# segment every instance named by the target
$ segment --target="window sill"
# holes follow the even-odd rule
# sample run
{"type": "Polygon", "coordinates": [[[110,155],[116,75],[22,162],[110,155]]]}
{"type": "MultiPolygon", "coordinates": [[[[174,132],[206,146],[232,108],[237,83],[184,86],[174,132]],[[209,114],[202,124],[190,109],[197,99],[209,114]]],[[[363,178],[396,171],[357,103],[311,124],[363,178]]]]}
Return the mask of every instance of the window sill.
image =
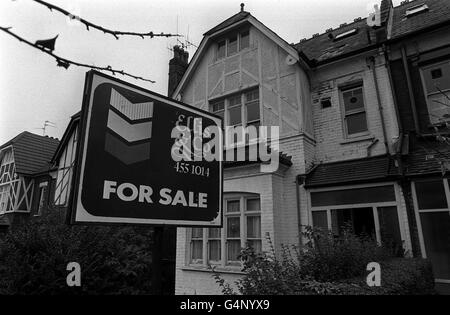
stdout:
{"type": "Polygon", "coordinates": [[[343,145],[344,144],[350,144],[352,143],[365,141],[374,140],[375,138],[375,136],[368,134],[369,135],[357,136],[359,137],[349,138],[344,140],[339,143],[339,144],[343,145]]]}
{"type": "MultiPolygon", "coordinates": [[[[246,273],[242,272],[241,267],[233,267],[229,266],[227,267],[219,266],[215,266],[215,270],[217,273],[243,275],[246,273]]],[[[186,271],[207,272],[211,273],[213,272],[211,268],[210,267],[200,266],[195,266],[191,265],[189,266],[184,266],[180,269],[186,271]]]]}

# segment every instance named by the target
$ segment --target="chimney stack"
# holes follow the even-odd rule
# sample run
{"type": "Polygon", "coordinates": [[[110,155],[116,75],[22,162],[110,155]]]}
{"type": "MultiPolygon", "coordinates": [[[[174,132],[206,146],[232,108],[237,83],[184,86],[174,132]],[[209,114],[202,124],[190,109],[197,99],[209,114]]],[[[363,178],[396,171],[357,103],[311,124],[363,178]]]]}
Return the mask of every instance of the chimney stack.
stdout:
{"type": "Polygon", "coordinates": [[[168,96],[171,97],[178,84],[180,81],[188,66],[188,59],[189,55],[187,51],[186,51],[181,47],[176,44],[173,48],[174,56],[169,62],[169,75],[168,92],[168,96]]]}

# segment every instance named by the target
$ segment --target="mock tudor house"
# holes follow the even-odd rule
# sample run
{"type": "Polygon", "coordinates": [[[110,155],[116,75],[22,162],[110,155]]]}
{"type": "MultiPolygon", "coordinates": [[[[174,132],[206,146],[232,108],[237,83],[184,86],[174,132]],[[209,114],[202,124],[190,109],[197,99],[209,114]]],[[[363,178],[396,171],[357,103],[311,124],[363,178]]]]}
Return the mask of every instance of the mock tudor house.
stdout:
{"type": "Polygon", "coordinates": [[[32,216],[38,216],[47,209],[52,197],[51,193],[54,182],[49,174],[50,166],[50,161],[59,143],[59,140],[46,136],[41,136],[26,131],[21,133],[6,143],[0,146],[0,231],[4,231],[12,226],[26,222],[32,216]]]}
{"type": "MultiPolygon", "coordinates": [[[[264,172],[258,161],[224,163],[223,228],[166,228],[167,237],[176,232],[175,294],[213,294],[221,292],[212,276],[211,265],[231,283],[242,276],[239,254],[241,248],[250,245],[258,251],[270,251],[269,237],[277,253],[283,244],[302,244],[301,231],[308,225],[326,228],[339,235],[344,224],[351,224],[356,233],[369,233],[380,243],[394,244],[401,255],[430,257],[438,281],[447,282],[450,251],[450,195],[447,169],[450,155],[448,140],[448,99],[445,92],[449,89],[449,5],[446,0],[428,0],[409,2],[393,8],[392,0],[383,0],[378,14],[368,19],[360,18],[295,43],[289,44],[243,8],[237,13],[205,33],[200,45],[189,63],[187,52],[176,46],[169,64],[169,96],[221,116],[226,126],[279,126],[279,168],[272,172],[264,172]]],[[[57,167],[54,200],[57,206],[66,207],[71,190],[70,186],[77,142],[79,113],[72,118],[51,163],[57,167]]]]}
{"type": "Polygon", "coordinates": [[[281,244],[300,244],[302,227],[309,225],[325,228],[338,235],[344,224],[351,224],[356,233],[369,233],[380,243],[391,244],[402,255],[427,257],[432,262],[437,282],[449,284],[450,252],[450,195],[448,173],[450,158],[449,123],[450,111],[449,22],[450,4],[443,0],[406,1],[394,8],[391,0],[383,0],[377,13],[367,19],[359,18],[294,44],[289,44],[241,7],[241,11],[205,33],[199,47],[177,85],[173,88],[173,74],[169,73],[169,91],[174,98],[222,116],[226,126],[249,125],[278,126],[280,130],[280,152],[290,158],[288,163],[281,163],[277,171],[265,174],[254,163],[224,164],[224,224],[222,229],[177,228],[176,294],[204,294],[219,293],[218,287],[211,275],[212,265],[231,283],[241,276],[238,258],[239,248],[249,244],[257,250],[269,250],[268,235],[278,252],[281,244]]]}

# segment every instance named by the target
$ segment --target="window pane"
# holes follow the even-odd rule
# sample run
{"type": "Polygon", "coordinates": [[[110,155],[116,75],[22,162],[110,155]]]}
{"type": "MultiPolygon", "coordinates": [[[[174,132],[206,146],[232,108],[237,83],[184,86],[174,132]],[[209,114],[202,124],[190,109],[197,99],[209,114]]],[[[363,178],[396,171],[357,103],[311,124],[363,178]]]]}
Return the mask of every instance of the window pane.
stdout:
{"type": "Polygon", "coordinates": [[[220,261],[221,259],[221,241],[219,240],[209,240],[208,244],[209,248],[209,260],[212,261],[220,261]]]}
{"type": "Polygon", "coordinates": [[[313,207],[336,205],[340,205],[364,203],[384,202],[391,201],[395,201],[395,192],[393,186],[380,186],[378,187],[363,188],[331,191],[319,192],[311,193],[311,202],[313,207]]]}
{"type": "Polygon", "coordinates": [[[313,226],[319,228],[320,228],[324,230],[328,230],[328,226],[327,211],[314,211],[312,212],[313,226]]]}
{"type": "Polygon", "coordinates": [[[224,101],[219,101],[221,102],[218,102],[211,104],[211,110],[212,112],[216,112],[222,110],[224,110],[224,101]]]}
{"type": "Polygon", "coordinates": [[[247,117],[247,122],[252,121],[259,120],[260,118],[260,110],[258,101],[253,103],[249,104],[246,105],[247,117]]]}
{"type": "Polygon", "coordinates": [[[397,211],[397,207],[377,207],[380,227],[380,233],[381,239],[383,246],[391,250],[395,255],[399,256],[403,256],[403,249],[401,236],[399,224],[397,211]]]}
{"type": "Polygon", "coordinates": [[[450,217],[449,212],[427,212],[425,213],[420,213],[421,222],[426,252],[427,256],[431,261],[435,278],[440,279],[450,279],[450,217]]]}
{"type": "Polygon", "coordinates": [[[444,187],[442,178],[435,180],[423,182],[415,182],[416,192],[418,202],[418,206],[420,210],[427,209],[442,209],[447,208],[447,204],[444,187]]]}
{"type": "Polygon", "coordinates": [[[228,56],[229,56],[237,52],[237,37],[235,34],[234,36],[229,38],[228,47],[228,56]]]}
{"type": "Polygon", "coordinates": [[[366,116],[365,112],[361,112],[363,113],[353,114],[346,117],[347,131],[349,135],[367,131],[367,125],[366,116]]]}
{"type": "Polygon", "coordinates": [[[253,248],[256,253],[261,253],[262,251],[262,247],[261,240],[248,240],[246,245],[252,248],[253,248]]]}
{"type": "Polygon", "coordinates": [[[192,238],[202,238],[203,236],[203,228],[192,228],[192,238]]]}
{"type": "Polygon", "coordinates": [[[242,33],[241,32],[240,39],[240,48],[241,50],[249,47],[249,32],[247,31],[242,33]]]}
{"type": "Polygon", "coordinates": [[[343,97],[344,101],[345,111],[348,112],[353,110],[364,109],[364,103],[363,98],[362,87],[356,89],[343,92],[343,97]]]}
{"type": "Polygon", "coordinates": [[[233,200],[231,201],[227,201],[227,213],[235,212],[239,212],[240,210],[240,201],[238,200],[233,200]]]}
{"type": "Polygon", "coordinates": [[[217,54],[218,58],[222,58],[225,57],[225,50],[226,44],[225,46],[225,41],[223,41],[218,43],[218,52],[217,54]]]}
{"type": "Polygon", "coordinates": [[[247,237],[250,238],[261,238],[261,220],[260,216],[248,216],[247,219],[247,237]]]}
{"type": "Polygon", "coordinates": [[[237,95],[237,96],[230,97],[228,100],[230,108],[232,106],[241,105],[241,95],[237,95]]]}
{"type": "Polygon", "coordinates": [[[199,262],[202,260],[203,256],[202,257],[203,249],[203,242],[201,241],[192,241],[192,261],[195,262],[199,262]]]}
{"type": "Polygon", "coordinates": [[[230,108],[229,111],[229,124],[230,126],[237,125],[242,123],[241,114],[241,106],[235,106],[237,107],[230,108]]]}
{"type": "Polygon", "coordinates": [[[219,228],[210,228],[208,229],[209,231],[209,238],[220,238],[221,236],[221,229],[219,228]]]}
{"type": "Polygon", "coordinates": [[[239,261],[238,257],[240,253],[241,247],[240,241],[238,240],[229,240],[227,243],[227,261],[230,261],[235,262],[239,261]]]}
{"type": "Polygon", "coordinates": [[[257,89],[255,90],[253,90],[246,93],[245,96],[246,102],[249,102],[259,100],[259,90],[257,89]]]}
{"type": "Polygon", "coordinates": [[[342,233],[343,229],[348,228],[352,229],[355,234],[359,235],[372,236],[375,240],[375,227],[372,208],[358,208],[354,209],[346,209],[332,210],[332,214],[335,218],[332,223],[337,224],[337,226],[333,226],[333,231],[337,231],[339,235],[342,233]]]}
{"type": "Polygon", "coordinates": [[[236,238],[240,237],[240,217],[228,217],[227,220],[227,238],[236,238]]]}
{"type": "Polygon", "coordinates": [[[261,209],[260,204],[260,200],[259,198],[255,199],[257,198],[253,199],[247,199],[247,211],[260,211],[261,209]]]}

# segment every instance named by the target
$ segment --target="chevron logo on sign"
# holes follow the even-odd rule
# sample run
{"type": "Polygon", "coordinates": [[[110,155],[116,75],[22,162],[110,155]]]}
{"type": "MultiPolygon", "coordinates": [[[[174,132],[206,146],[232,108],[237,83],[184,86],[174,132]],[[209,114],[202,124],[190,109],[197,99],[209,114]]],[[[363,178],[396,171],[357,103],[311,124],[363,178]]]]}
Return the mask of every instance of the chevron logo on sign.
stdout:
{"type": "Polygon", "coordinates": [[[107,131],[105,137],[105,151],[112,155],[125,164],[128,165],[150,159],[150,145],[152,133],[153,102],[137,103],[132,103],[113,88],[111,90],[110,105],[108,113],[107,126],[107,131]]]}

